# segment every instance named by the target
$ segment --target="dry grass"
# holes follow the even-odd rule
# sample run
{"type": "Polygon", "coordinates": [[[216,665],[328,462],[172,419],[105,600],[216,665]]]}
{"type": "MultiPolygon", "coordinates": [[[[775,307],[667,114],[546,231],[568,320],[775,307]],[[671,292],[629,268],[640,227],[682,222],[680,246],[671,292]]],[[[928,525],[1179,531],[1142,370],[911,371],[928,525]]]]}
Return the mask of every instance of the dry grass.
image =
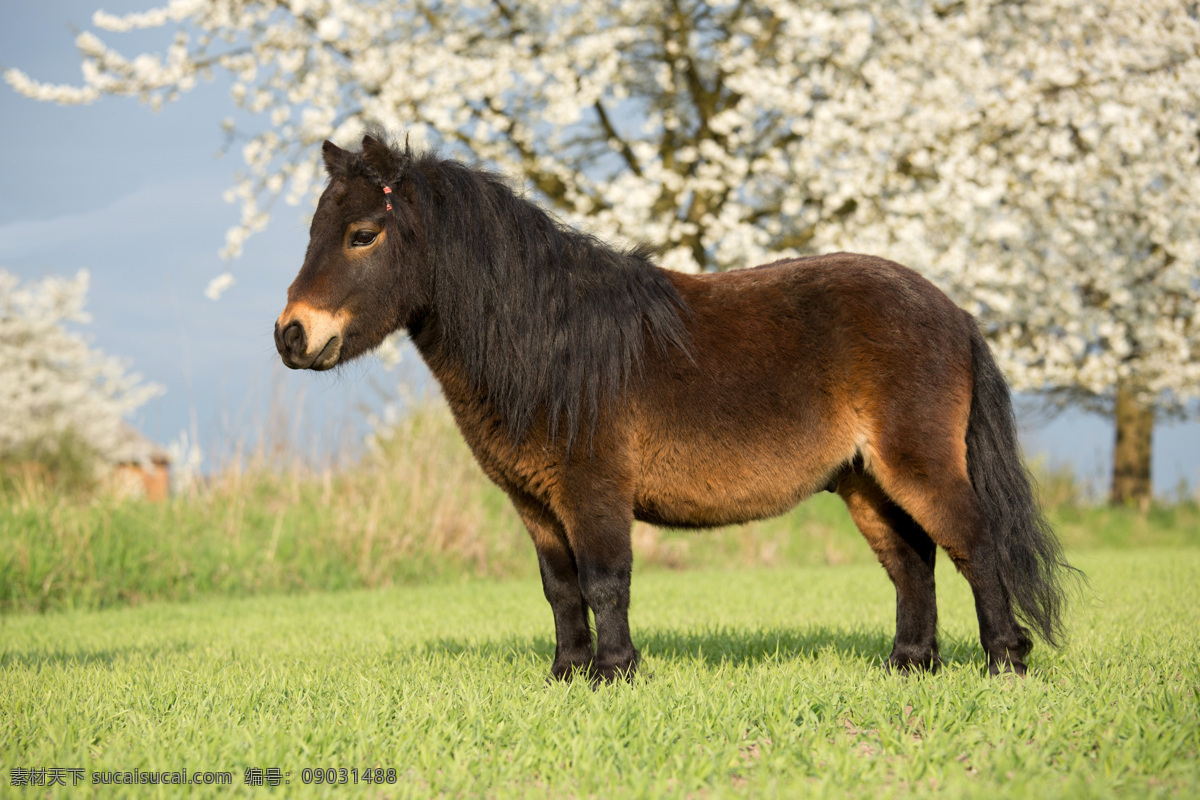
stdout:
{"type": "MultiPolygon", "coordinates": [[[[122,502],[96,494],[64,495],[32,471],[0,488],[0,609],[8,611],[107,606],[212,594],[239,595],[412,584],[475,577],[532,577],[538,573],[533,548],[506,497],[481,474],[444,405],[426,404],[404,418],[367,456],[344,468],[312,469],[281,446],[264,447],[247,457],[230,459],[230,466],[191,491],[166,503],[122,502]]],[[[874,559],[836,497],[822,493],[783,517],[715,531],[678,532],[636,524],[633,539],[637,569],[748,568],[872,563],[874,559]]],[[[1147,513],[1087,506],[1061,473],[1046,482],[1057,528],[1068,548],[1200,545],[1200,516],[1194,504],[1155,507],[1147,513]]]]}

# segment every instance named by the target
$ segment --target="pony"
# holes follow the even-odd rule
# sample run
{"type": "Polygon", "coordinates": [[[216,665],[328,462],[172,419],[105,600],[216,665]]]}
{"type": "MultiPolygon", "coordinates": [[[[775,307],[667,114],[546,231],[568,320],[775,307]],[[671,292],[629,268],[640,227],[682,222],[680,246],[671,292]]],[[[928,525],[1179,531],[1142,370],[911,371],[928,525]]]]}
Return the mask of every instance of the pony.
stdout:
{"type": "Polygon", "coordinates": [[[584,675],[597,684],[633,674],[640,660],[629,630],[633,520],[683,529],[723,526],[779,515],[819,490],[837,493],[895,585],[897,630],[886,666],[904,672],[939,668],[934,565],[940,546],[972,587],[988,672],[1026,673],[1033,631],[1052,646],[1063,638],[1064,576],[1071,569],[1039,507],[1019,451],[1010,391],[973,317],[915,271],[882,258],[845,253],[797,258],[725,273],[685,274],[658,267],[648,247],[616,248],[566,225],[521,195],[496,173],[367,134],[355,153],[325,141],[322,154],[329,179],[312,218],[308,250],[273,331],[278,353],[290,369],[327,370],[371,350],[392,332],[403,328],[440,385],[460,431],[486,475],[506,492],[532,538],[557,640],[550,678],[584,675]]]}

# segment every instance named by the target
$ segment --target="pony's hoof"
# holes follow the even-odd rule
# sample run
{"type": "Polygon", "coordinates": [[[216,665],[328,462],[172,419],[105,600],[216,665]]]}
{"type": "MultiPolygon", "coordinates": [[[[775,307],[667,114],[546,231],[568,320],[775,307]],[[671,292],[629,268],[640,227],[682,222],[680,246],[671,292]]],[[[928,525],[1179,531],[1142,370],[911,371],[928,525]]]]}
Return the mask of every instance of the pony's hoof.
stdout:
{"type": "Polygon", "coordinates": [[[987,671],[990,676],[1000,676],[1024,678],[1027,672],[1027,667],[1025,663],[1019,660],[1010,658],[996,659],[989,657],[987,671]]]}
{"type": "Polygon", "coordinates": [[[936,652],[930,652],[918,655],[893,652],[885,663],[885,669],[905,676],[916,673],[923,673],[934,674],[941,668],[942,660],[936,652]]]}
{"type": "Polygon", "coordinates": [[[547,678],[547,683],[552,683],[556,681],[571,681],[578,676],[591,677],[592,671],[592,661],[590,657],[585,659],[580,659],[555,661],[547,678]]]}
{"type": "Polygon", "coordinates": [[[635,650],[633,657],[609,663],[592,663],[592,680],[593,688],[598,688],[603,685],[614,683],[619,680],[631,682],[637,670],[641,655],[635,650]]]}

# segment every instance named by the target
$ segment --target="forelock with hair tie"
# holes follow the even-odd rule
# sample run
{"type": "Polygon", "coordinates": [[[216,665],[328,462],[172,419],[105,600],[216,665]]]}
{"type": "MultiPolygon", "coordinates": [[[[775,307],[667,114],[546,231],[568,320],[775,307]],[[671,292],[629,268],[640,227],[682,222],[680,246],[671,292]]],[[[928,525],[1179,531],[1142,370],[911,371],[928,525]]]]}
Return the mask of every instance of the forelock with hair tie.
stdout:
{"type": "Polygon", "coordinates": [[[383,191],[387,211],[394,212],[394,208],[389,195],[394,194],[391,184],[400,185],[407,175],[408,167],[413,155],[407,134],[405,138],[404,150],[401,157],[405,165],[391,182],[387,180],[368,163],[360,157],[360,162],[363,174],[383,191]]]}
{"type": "MultiPolygon", "coordinates": [[[[377,171],[364,161],[361,164],[361,170],[364,176],[382,190],[385,196],[386,211],[394,211],[394,209],[389,196],[394,193],[389,182],[380,175],[377,171]]],[[[403,171],[400,176],[393,181],[398,184],[403,181],[404,176],[403,171]]]]}
{"type": "Polygon", "coordinates": [[[390,196],[394,194],[391,184],[395,184],[398,188],[404,181],[407,176],[407,170],[402,170],[398,176],[390,183],[386,181],[380,180],[379,184],[384,192],[384,197],[387,211],[394,212],[390,196]]]}

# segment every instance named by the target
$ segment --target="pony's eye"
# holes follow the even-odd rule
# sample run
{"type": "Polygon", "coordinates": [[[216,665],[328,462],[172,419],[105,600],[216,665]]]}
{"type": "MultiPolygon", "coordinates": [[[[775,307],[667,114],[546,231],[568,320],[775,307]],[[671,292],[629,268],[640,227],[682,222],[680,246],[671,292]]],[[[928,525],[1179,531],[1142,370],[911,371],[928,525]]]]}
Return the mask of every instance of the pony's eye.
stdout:
{"type": "Polygon", "coordinates": [[[351,241],[352,246],[367,246],[374,242],[377,237],[377,232],[366,229],[361,229],[352,234],[351,241]]]}

